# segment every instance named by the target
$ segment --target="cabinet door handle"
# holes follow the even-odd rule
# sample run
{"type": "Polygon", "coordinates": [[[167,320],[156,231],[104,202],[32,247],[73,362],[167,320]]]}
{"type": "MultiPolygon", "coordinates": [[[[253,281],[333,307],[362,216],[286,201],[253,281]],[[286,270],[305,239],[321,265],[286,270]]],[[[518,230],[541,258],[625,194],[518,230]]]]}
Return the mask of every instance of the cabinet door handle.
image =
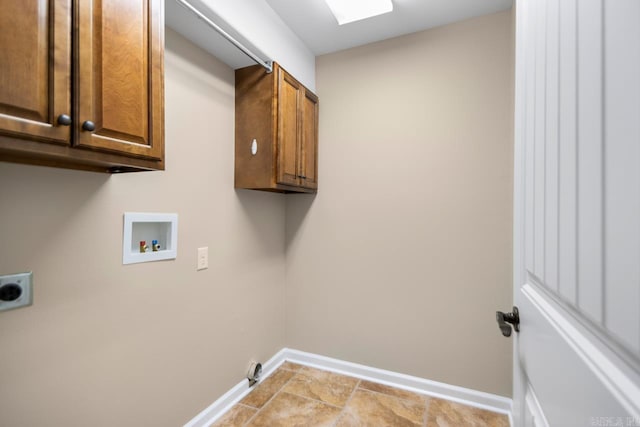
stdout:
{"type": "Polygon", "coordinates": [[[302,175],[300,175],[300,178],[303,179],[307,179],[307,177],[302,175]]]}
{"type": "Polygon", "coordinates": [[[90,121],[85,121],[82,126],[82,129],[88,131],[93,131],[95,130],[95,126],[94,122],[90,121]]]}
{"type": "Polygon", "coordinates": [[[57,122],[59,125],[68,126],[72,123],[71,117],[69,115],[65,114],[58,115],[57,122]]]}

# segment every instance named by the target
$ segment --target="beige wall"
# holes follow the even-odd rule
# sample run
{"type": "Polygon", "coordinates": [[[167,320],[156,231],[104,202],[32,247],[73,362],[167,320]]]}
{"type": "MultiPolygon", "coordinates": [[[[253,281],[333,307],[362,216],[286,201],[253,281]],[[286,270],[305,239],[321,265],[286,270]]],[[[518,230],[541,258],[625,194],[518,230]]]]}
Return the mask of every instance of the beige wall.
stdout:
{"type": "Polygon", "coordinates": [[[287,340],[290,347],[506,396],[511,396],[511,341],[501,337],[495,321],[494,310],[511,308],[512,171],[512,44],[511,15],[509,11],[317,58],[317,92],[320,98],[320,189],[317,196],[287,197],[287,340]]]}
{"type": "Polygon", "coordinates": [[[233,71],[168,29],[166,67],[167,171],[115,176],[0,163],[0,274],[34,270],[35,304],[29,308],[0,313],[0,424],[14,427],[39,425],[64,426],[176,426],[186,422],[243,378],[249,359],[266,360],[284,345],[405,373],[505,395],[510,395],[511,342],[499,336],[492,312],[510,307],[511,235],[511,32],[508,12],[318,58],[318,91],[321,101],[320,193],[314,197],[233,190],[233,71]],[[122,213],[127,211],[178,212],[180,220],[177,260],[125,266],[121,265],[122,213]],[[196,247],[210,246],[210,269],[196,273],[196,247]]]}
{"type": "Polygon", "coordinates": [[[285,196],[233,190],[234,72],[175,33],[168,30],[166,60],[166,114],[167,172],[111,175],[0,163],[0,237],[0,274],[34,270],[34,306],[0,313],[0,424],[4,426],[177,426],[185,423],[244,377],[250,358],[267,359],[284,346],[285,196]],[[179,250],[177,260],[122,266],[122,213],[127,211],[179,213],[179,250]],[[196,273],[196,248],[202,246],[210,247],[210,269],[196,273]]]}

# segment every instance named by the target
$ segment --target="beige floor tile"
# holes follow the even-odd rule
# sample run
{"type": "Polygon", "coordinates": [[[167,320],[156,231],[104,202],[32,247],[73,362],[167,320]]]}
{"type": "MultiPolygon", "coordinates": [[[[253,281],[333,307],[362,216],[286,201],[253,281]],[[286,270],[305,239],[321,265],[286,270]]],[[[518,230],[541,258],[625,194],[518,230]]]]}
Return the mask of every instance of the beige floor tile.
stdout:
{"type": "Polygon", "coordinates": [[[254,427],[328,427],[333,426],[340,413],[340,409],[320,402],[284,392],[280,392],[267,404],[247,426],[254,427]]]}
{"type": "Polygon", "coordinates": [[[419,403],[401,399],[393,396],[372,392],[358,388],[344,409],[341,416],[336,424],[336,427],[354,427],[358,426],[393,427],[422,427],[426,408],[424,403],[419,403]]]}
{"type": "Polygon", "coordinates": [[[307,367],[302,367],[298,372],[287,384],[283,390],[297,395],[322,401],[336,406],[343,407],[351,395],[359,380],[355,378],[307,367]]]}
{"type": "Polygon", "coordinates": [[[364,389],[388,395],[397,397],[401,399],[412,401],[418,403],[424,404],[425,402],[426,396],[408,391],[385,385],[368,381],[362,380],[358,387],[364,389]]]}
{"type": "Polygon", "coordinates": [[[295,374],[295,372],[279,368],[272,374],[256,386],[240,403],[249,406],[259,409],[281,389],[295,374]]]}
{"type": "Polygon", "coordinates": [[[299,365],[290,362],[286,362],[262,382],[237,405],[210,427],[238,427],[247,425],[253,427],[313,427],[317,426],[338,427],[445,427],[509,427],[508,416],[445,400],[429,397],[388,386],[299,365]]]}
{"type": "Polygon", "coordinates": [[[449,401],[435,398],[431,398],[428,404],[428,410],[427,427],[456,427],[464,425],[470,427],[509,427],[508,417],[504,414],[500,414],[477,408],[472,407],[449,401]]]}
{"type": "Polygon", "coordinates": [[[300,370],[303,366],[304,365],[302,365],[287,361],[285,361],[280,367],[280,369],[284,369],[296,372],[300,370]]]}
{"type": "Polygon", "coordinates": [[[256,414],[257,409],[246,406],[240,404],[236,404],[222,417],[216,422],[209,427],[232,427],[243,426],[252,416],[256,414]]]}

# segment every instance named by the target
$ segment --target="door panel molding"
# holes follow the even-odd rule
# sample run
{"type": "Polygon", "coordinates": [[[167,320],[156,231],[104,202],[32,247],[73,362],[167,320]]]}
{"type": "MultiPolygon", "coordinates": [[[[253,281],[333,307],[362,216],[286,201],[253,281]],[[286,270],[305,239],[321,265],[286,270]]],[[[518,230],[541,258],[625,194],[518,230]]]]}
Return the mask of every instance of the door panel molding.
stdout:
{"type": "Polygon", "coordinates": [[[629,367],[636,374],[640,375],[640,357],[626,346],[624,342],[611,333],[601,325],[589,318],[584,316],[580,310],[564,297],[545,286],[539,278],[527,271],[526,278],[527,286],[533,287],[548,300],[565,313],[574,322],[580,325],[581,329],[588,331],[591,337],[606,346],[611,354],[615,354],[617,359],[629,367]]]}
{"type": "MultiPolygon", "coordinates": [[[[584,381],[594,376],[599,379],[601,386],[606,388],[616,398],[615,402],[603,402],[609,395],[601,393],[599,386],[582,387],[578,390],[568,382],[566,392],[576,395],[579,399],[588,398],[592,393],[596,403],[618,404],[621,408],[609,414],[593,414],[592,416],[609,416],[622,413],[621,409],[631,416],[640,421],[640,376],[612,349],[600,340],[601,339],[572,316],[566,316],[567,311],[538,285],[528,283],[520,290],[531,307],[523,318],[521,328],[524,332],[529,322],[545,322],[544,329],[554,331],[554,338],[546,337],[558,342],[553,346],[554,360],[559,360],[560,364],[553,369],[559,373],[563,373],[573,370],[580,372],[575,376],[584,381]],[[582,366],[574,364],[575,355],[583,362],[582,366]]],[[[521,352],[534,352],[535,343],[528,340],[525,335],[521,342],[521,352]]],[[[564,403],[571,399],[561,399],[564,403]]],[[[533,358],[527,357],[528,362],[533,358]]],[[[525,312],[523,307],[520,311],[525,312]]]]}
{"type": "Polygon", "coordinates": [[[550,427],[548,422],[545,417],[542,409],[538,399],[530,385],[527,388],[525,395],[526,410],[526,414],[524,423],[524,427],[550,427]]]}

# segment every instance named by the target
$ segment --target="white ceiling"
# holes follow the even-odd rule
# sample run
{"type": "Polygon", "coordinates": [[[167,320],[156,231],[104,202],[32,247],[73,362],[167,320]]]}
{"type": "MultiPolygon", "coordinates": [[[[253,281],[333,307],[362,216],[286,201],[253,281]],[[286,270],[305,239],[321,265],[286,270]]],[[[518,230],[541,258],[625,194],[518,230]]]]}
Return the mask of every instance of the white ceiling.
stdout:
{"type": "MultiPolygon", "coordinates": [[[[269,31],[270,36],[284,31],[282,27],[275,29],[282,21],[306,46],[316,56],[399,36],[511,8],[513,0],[393,0],[394,12],[340,26],[323,0],[187,0],[257,55],[265,59],[284,61],[278,54],[271,58],[268,52],[257,47],[265,36],[252,42],[246,38],[216,13],[214,7],[230,9],[242,16],[255,9],[255,16],[245,18],[250,22],[261,21],[261,31],[269,31]]],[[[255,63],[174,0],[167,0],[165,4],[166,12],[166,24],[235,69],[255,63]]],[[[313,88],[315,83],[311,80],[302,82],[313,88]]],[[[289,71],[296,71],[287,64],[289,71]]],[[[273,38],[267,45],[274,43],[273,38]]]]}
{"type": "Polygon", "coordinates": [[[350,48],[463,20],[512,8],[513,0],[393,0],[394,10],[390,13],[340,26],[338,24],[324,0],[266,0],[271,7],[311,50],[316,56],[350,48]]]}

